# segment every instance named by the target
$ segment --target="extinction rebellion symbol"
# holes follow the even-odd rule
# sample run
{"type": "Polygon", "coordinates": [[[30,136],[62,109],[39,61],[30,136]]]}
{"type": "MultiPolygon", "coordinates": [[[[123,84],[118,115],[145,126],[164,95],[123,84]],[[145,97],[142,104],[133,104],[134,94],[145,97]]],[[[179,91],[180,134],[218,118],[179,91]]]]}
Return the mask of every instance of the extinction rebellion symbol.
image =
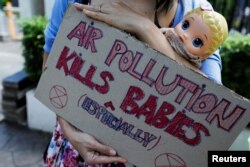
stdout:
{"type": "Polygon", "coordinates": [[[186,167],[186,164],[182,158],[177,155],[170,153],[163,153],[156,157],[155,162],[155,167],[186,167]]]}
{"type": "Polygon", "coordinates": [[[67,93],[65,88],[59,85],[54,85],[51,89],[49,93],[49,98],[51,103],[54,107],[58,109],[62,109],[67,105],[68,99],[67,93]]]}

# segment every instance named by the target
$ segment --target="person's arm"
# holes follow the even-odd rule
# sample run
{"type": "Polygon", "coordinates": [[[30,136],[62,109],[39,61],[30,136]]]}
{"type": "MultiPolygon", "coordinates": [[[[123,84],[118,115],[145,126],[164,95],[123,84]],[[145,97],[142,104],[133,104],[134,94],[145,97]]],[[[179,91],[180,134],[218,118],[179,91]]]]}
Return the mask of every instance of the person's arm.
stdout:
{"type": "Polygon", "coordinates": [[[202,65],[200,69],[208,78],[216,83],[221,84],[222,84],[221,75],[222,65],[221,58],[219,52],[219,48],[215,53],[207,58],[207,59],[202,62],[202,65]]]}
{"type": "Polygon", "coordinates": [[[59,27],[61,23],[65,12],[67,8],[68,4],[67,0],[55,0],[54,3],[51,14],[49,21],[47,25],[44,34],[45,32],[45,44],[43,48],[46,53],[50,53],[51,49],[58,31],[59,27]]]}

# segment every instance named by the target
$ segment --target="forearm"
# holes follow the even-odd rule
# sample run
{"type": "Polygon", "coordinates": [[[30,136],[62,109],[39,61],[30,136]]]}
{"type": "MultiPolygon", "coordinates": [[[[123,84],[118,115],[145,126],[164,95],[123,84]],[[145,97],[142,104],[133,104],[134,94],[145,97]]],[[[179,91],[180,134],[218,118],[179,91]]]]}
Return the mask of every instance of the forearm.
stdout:
{"type": "Polygon", "coordinates": [[[59,123],[65,138],[70,141],[73,142],[71,138],[69,137],[73,136],[74,131],[76,131],[75,127],[74,129],[67,121],[62,118],[63,117],[57,116],[58,123],[59,123]]]}
{"type": "Polygon", "coordinates": [[[175,60],[176,60],[176,54],[172,48],[167,41],[165,37],[158,27],[156,27],[152,21],[145,19],[143,19],[141,23],[136,25],[135,29],[135,33],[140,40],[146,43],[152,48],[175,60]]]}
{"type": "Polygon", "coordinates": [[[159,28],[154,25],[154,23],[149,20],[145,19],[143,21],[142,19],[142,24],[138,25],[135,28],[135,33],[141,41],[142,41],[148,44],[149,46],[165,55],[166,56],[174,60],[179,63],[184,65],[189,68],[203,75],[204,75],[199,69],[194,66],[189,62],[181,56],[178,55],[173,49],[159,28]]]}

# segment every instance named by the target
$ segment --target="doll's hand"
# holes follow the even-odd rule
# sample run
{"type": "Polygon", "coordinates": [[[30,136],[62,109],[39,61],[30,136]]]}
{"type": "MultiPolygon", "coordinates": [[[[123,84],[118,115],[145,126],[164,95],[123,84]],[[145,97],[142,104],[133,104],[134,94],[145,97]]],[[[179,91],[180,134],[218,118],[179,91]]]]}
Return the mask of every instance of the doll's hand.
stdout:
{"type": "Polygon", "coordinates": [[[67,122],[62,118],[58,116],[58,120],[62,128],[63,132],[65,136],[78,152],[82,157],[84,160],[88,165],[97,164],[101,164],[116,163],[116,162],[120,163],[124,163],[127,161],[123,158],[116,155],[116,151],[112,148],[108,146],[104,145],[99,142],[92,136],[86,133],[82,132],[79,131],[74,128],[67,122]]]}

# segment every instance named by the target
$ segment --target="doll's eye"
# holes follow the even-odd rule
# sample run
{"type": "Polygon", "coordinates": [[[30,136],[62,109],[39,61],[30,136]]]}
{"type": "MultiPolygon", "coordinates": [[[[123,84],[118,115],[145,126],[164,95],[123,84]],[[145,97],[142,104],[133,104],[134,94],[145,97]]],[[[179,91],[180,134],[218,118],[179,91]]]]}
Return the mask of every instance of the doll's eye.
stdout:
{"type": "Polygon", "coordinates": [[[203,43],[201,39],[197,38],[195,38],[192,42],[195,47],[200,48],[203,46],[203,43]]]}
{"type": "Polygon", "coordinates": [[[189,28],[189,23],[186,19],[182,24],[182,29],[185,30],[189,28]]]}

